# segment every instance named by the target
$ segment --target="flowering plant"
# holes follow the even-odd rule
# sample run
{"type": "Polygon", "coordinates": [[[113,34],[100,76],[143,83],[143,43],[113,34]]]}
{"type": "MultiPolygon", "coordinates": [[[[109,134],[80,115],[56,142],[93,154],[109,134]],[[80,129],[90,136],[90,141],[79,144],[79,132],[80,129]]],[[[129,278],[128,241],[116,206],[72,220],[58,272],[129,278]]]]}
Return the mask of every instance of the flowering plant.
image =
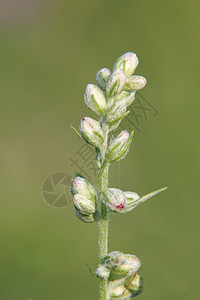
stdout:
{"type": "Polygon", "coordinates": [[[120,124],[120,122],[129,114],[128,107],[134,102],[136,92],[144,87],[148,81],[142,76],[133,74],[139,62],[135,53],[129,52],[119,57],[115,63],[112,71],[107,68],[102,69],[96,74],[97,85],[92,84],[88,84],[85,91],[84,98],[85,104],[100,117],[97,121],[89,117],[84,117],[80,122],[79,131],[72,127],[80,137],[96,149],[96,163],[99,170],[96,188],[92,186],[85,177],[78,176],[71,181],[71,187],[75,213],[80,220],[86,223],[98,222],[99,226],[99,264],[94,274],[100,279],[100,300],[120,299],[121,300],[130,299],[142,292],[143,288],[142,278],[138,273],[141,263],[139,259],[136,255],[125,254],[119,251],[114,251],[108,254],[108,229],[110,213],[127,213],[134,209],[140,204],[167,188],[162,188],[141,197],[135,192],[122,190],[108,187],[108,173],[110,164],[125,158],[129,150],[130,145],[134,135],[133,130],[130,134],[127,130],[123,130],[118,136],[114,137],[110,133],[114,131],[120,124]]]}

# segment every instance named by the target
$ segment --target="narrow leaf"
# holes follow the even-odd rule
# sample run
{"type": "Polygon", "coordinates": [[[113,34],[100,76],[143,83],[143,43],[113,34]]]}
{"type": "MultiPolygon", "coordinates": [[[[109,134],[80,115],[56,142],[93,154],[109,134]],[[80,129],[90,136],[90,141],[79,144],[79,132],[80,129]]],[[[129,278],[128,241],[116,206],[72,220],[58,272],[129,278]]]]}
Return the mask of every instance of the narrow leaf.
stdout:
{"type": "Polygon", "coordinates": [[[165,187],[160,189],[159,189],[148,194],[142,197],[136,201],[132,202],[134,203],[129,203],[128,206],[129,210],[131,208],[133,208],[144,202],[154,196],[161,192],[166,190],[169,187],[165,187]]]}

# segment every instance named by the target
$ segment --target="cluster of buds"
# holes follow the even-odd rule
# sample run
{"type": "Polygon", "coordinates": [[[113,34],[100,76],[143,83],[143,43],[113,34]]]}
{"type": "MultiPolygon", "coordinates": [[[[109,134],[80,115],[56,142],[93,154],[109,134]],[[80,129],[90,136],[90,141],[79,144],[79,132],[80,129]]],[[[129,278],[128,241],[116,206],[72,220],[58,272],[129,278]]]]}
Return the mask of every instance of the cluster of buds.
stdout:
{"type": "Polygon", "coordinates": [[[126,213],[132,210],[142,203],[159,193],[165,190],[166,190],[167,186],[163,188],[159,189],[144,196],[140,197],[137,193],[128,191],[123,192],[122,190],[115,188],[109,188],[103,191],[102,190],[101,199],[111,211],[121,213],[126,213]]]}
{"type": "Polygon", "coordinates": [[[86,223],[90,223],[95,221],[98,219],[97,200],[97,195],[96,190],[85,178],[78,176],[76,178],[71,181],[71,189],[73,197],[74,209],[75,212],[78,218],[82,221],[86,223]]]}
{"type": "MultiPolygon", "coordinates": [[[[119,126],[121,121],[129,112],[127,109],[135,99],[136,91],[143,88],[146,84],[146,80],[144,77],[133,74],[138,64],[138,60],[137,55],[131,52],[128,52],[118,58],[114,65],[112,73],[108,68],[104,68],[97,72],[96,79],[98,85],[92,84],[87,84],[84,96],[84,100],[89,109],[101,117],[99,121],[98,121],[88,117],[84,117],[80,122],[79,128],[82,138],[88,143],[96,147],[98,156],[97,161],[97,165],[100,169],[103,160],[101,156],[101,153],[104,147],[105,135],[103,128],[103,124],[108,126],[110,132],[114,130],[119,126]]],[[[111,143],[108,150],[107,157],[110,162],[116,161],[122,158],[124,158],[128,151],[133,135],[133,133],[130,134],[126,131],[122,131],[120,135],[115,139],[111,143]]]]}
{"type": "Polygon", "coordinates": [[[95,272],[96,276],[102,280],[101,299],[114,299],[127,300],[141,293],[143,289],[143,284],[141,276],[137,274],[142,262],[134,255],[127,254],[117,251],[112,252],[102,259],[102,253],[107,253],[106,247],[107,239],[107,225],[105,225],[108,210],[120,213],[126,213],[132,210],[145,201],[167,188],[160,189],[141,197],[137,193],[129,191],[125,191],[115,188],[108,188],[108,168],[109,164],[123,159],[127,154],[135,132],[130,133],[124,129],[118,136],[110,138],[109,133],[117,128],[124,117],[128,115],[128,107],[132,104],[135,99],[136,92],[144,87],[147,82],[144,77],[134,74],[139,62],[135,53],[127,52],[118,58],[113,67],[112,72],[109,68],[104,68],[97,72],[96,76],[97,84],[88,84],[85,89],[84,98],[85,103],[89,109],[99,116],[99,120],[95,120],[89,117],[85,117],[80,121],[79,132],[73,128],[80,137],[95,148],[97,153],[96,162],[99,169],[98,184],[99,199],[101,204],[101,215],[97,208],[97,193],[95,188],[84,178],[79,176],[72,180],[71,187],[75,213],[80,220],[86,223],[90,223],[96,221],[100,221],[100,231],[103,237],[100,241],[100,249],[105,248],[103,252],[100,250],[100,263],[95,272]],[[104,284],[103,280],[108,281],[108,286],[104,284]]]}
{"type": "Polygon", "coordinates": [[[138,257],[134,255],[126,254],[121,253],[123,252],[118,251],[114,251],[110,253],[103,259],[102,264],[99,265],[96,270],[95,273],[97,277],[103,279],[108,280],[109,284],[108,285],[108,299],[112,299],[116,298],[121,299],[128,299],[133,297],[141,293],[143,288],[142,280],[141,276],[137,273],[141,265],[141,263],[138,257]]]}

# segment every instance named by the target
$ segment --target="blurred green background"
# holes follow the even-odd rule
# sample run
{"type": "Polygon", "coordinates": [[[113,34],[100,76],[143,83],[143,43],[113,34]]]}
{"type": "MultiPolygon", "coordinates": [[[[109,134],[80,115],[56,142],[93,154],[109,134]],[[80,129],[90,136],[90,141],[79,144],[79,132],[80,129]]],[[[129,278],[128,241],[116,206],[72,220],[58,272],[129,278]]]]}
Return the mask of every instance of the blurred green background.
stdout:
{"type": "MultiPolygon", "coordinates": [[[[98,299],[97,293],[98,281],[89,274],[86,263],[90,263],[94,270],[98,262],[97,224],[83,224],[75,217],[71,203],[65,207],[55,208],[44,201],[41,190],[44,180],[51,174],[61,171],[74,177],[76,171],[68,159],[73,156],[82,143],[69,127],[72,123],[77,128],[81,117],[87,115],[94,117],[84,104],[83,95],[87,83],[95,83],[95,74],[102,67],[110,67],[123,52],[132,51],[138,54],[140,64],[136,73],[145,76],[148,80],[148,84],[141,94],[159,111],[155,118],[150,111],[146,120],[141,118],[140,131],[136,132],[131,151],[125,160],[111,168],[110,179],[110,186],[135,191],[142,195],[167,184],[168,190],[127,215],[113,215],[110,227],[109,249],[138,255],[142,261],[141,273],[144,278],[145,290],[138,300],[199,299],[198,283],[199,279],[199,209],[199,172],[200,162],[199,153],[200,143],[198,137],[200,101],[199,103],[200,21],[199,14],[200,4],[198,0],[140,1],[131,0],[111,1],[90,0],[82,1],[10,1],[0,0],[0,57],[1,145],[0,149],[1,171],[0,177],[1,187],[0,231],[1,239],[0,272],[0,300],[33,300],[98,299]]],[[[90,172],[94,183],[94,174],[90,172]]]]}

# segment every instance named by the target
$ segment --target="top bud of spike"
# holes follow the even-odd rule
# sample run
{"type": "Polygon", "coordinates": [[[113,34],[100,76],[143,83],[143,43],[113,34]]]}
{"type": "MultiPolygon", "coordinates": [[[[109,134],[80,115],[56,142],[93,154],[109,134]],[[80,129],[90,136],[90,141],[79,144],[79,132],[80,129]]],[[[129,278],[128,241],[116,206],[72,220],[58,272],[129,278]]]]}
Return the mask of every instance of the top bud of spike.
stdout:
{"type": "Polygon", "coordinates": [[[101,70],[97,72],[96,77],[97,82],[100,88],[105,91],[106,90],[106,86],[108,81],[111,74],[111,72],[108,68],[105,68],[101,69],[101,70]]]}
{"type": "Polygon", "coordinates": [[[133,74],[135,70],[138,65],[139,61],[136,54],[132,52],[127,52],[118,58],[114,65],[113,70],[113,71],[120,70],[125,72],[126,76],[129,76],[133,74]]]}

